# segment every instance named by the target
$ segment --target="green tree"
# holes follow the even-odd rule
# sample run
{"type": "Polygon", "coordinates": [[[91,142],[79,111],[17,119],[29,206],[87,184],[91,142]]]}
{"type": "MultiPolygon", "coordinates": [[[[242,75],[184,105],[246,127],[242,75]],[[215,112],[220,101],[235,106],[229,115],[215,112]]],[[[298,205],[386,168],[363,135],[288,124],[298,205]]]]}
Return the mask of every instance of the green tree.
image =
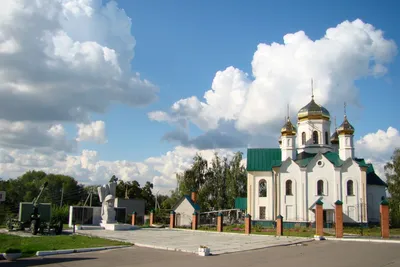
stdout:
{"type": "Polygon", "coordinates": [[[400,149],[396,148],[394,151],[390,161],[386,164],[384,168],[387,180],[388,188],[388,192],[390,195],[389,200],[391,221],[392,227],[400,227],[400,149]]]}

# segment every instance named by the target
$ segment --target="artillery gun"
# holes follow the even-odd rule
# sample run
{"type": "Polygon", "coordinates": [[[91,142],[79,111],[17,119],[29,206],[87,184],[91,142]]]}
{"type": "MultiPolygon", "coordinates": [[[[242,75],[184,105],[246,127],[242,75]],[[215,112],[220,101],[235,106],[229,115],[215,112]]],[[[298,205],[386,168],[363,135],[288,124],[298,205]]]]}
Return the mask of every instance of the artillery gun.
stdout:
{"type": "Polygon", "coordinates": [[[48,221],[43,220],[39,211],[39,204],[40,206],[39,200],[44,190],[47,187],[48,183],[47,180],[42,186],[39,193],[37,197],[33,199],[32,203],[24,203],[34,208],[28,219],[23,219],[23,210],[24,206],[20,202],[20,220],[12,219],[7,222],[7,228],[10,230],[25,230],[25,227],[29,226],[29,229],[32,234],[35,235],[38,233],[51,232],[52,228],[57,235],[62,234],[63,225],[61,221],[55,222],[51,219],[48,221]]]}

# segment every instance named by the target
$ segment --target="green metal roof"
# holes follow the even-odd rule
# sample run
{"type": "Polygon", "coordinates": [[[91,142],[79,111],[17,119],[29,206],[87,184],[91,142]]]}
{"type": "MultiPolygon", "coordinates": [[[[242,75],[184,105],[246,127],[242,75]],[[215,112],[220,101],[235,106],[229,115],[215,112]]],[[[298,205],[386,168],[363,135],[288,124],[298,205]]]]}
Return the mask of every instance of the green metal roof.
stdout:
{"type": "Polygon", "coordinates": [[[273,166],[279,166],[281,161],[281,150],[278,148],[257,148],[253,149],[248,149],[247,152],[247,171],[271,171],[273,166]]]}
{"type": "MultiPolygon", "coordinates": [[[[253,149],[247,149],[247,171],[271,171],[273,167],[281,166],[281,150],[278,148],[257,148],[253,149]]],[[[358,158],[353,159],[357,162],[360,167],[367,167],[367,184],[373,185],[388,186],[375,172],[372,164],[366,163],[364,159],[358,158]]],[[[297,159],[295,162],[301,167],[306,167],[317,154],[303,152],[297,155],[297,159]]],[[[344,161],[340,159],[339,154],[334,152],[327,152],[323,154],[335,167],[340,167],[343,165],[344,161]]]]}

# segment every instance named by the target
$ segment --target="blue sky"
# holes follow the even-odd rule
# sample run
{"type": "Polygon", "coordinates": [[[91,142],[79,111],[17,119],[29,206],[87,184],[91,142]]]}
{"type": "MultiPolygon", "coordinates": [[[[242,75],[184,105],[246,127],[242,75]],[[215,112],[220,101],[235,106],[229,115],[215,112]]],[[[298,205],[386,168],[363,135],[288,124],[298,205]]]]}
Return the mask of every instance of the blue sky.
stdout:
{"type": "MultiPolygon", "coordinates": [[[[102,145],[90,144],[83,147],[98,150],[104,160],[116,160],[121,159],[139,161],[151,156],[157,156],[173,148],[175,144],[161,141],[163,134],[171,128],[167,124],[150,121],[147,116],[148,112],[155,110],[166,110],[177,100],[192,96],[202,99],[205,91],[210,89],[212,80],[216,72],[231,65],[251,74],[251,61],[258,44],[275,42],[282,43],[283,35],[303,30],[313,40],[321,38],[325,33],[326,29],[335,26],[345,20],[353,20],[358,18],[384,31],[386,38],[392,39],[399,45],[400,37],[395,25],[400,25],[400,18],[395,14],[400,5],[395,1],[337,1],[333,2],[311,1],[302,2],[298,1],[254,1],[248,2],[236,1],[140,1],[122,0],[117,2],[132,20],[132,33],[136,40],[135,56],[131,67],[160,88],[159,99],[148,106],[141,108],[132,108],[116,104],[104,115],[94,115],[93,119],[100,119],[106,122],[108,143],[102,145]]],[[[356,137],[390,126],[398,126],[400,121],[396,114],[395,106],[399,95],[399,61],[396,56],[395,61],[389,65],[389,72],[384,79],[367,78],[356,82],[357,86],[364,90],[359,99],[363,106],[356,122],[352,113],[353,107],[349,107],[348,113],[356,127],[356,137]]],[[[201,133],[196,127],[191,127],[191,133],[195,135],[201,133]]],[[[341,114],[337,114],[339,123],[341,114]]]]}
{"type": "Polygon", "coordinates": [[[398,47],[400,43],[398,1],[249,1],[119,0],[115,2],[106,0],[79,1],[71,0],[46,1],[19,0],[20,5],[14,0],[2,0],[4,8],[0,10],[0,142],[0,177],[16,177],[31,169],[70,175],[82,182],[96,184],[106,182],[113,174],[125,180],[152,181],[158,189],[172,189],[176,184],[175,174],[188,168],[195,153],[199,151],[209,160],[215,150],[226,157],[239,150],[245,152],[247,147],[278,147],[279,132],[290,104],[290,118],[295,124],[297,111],[310,101],[310,79],[314,78],[316,102],[324,105],[340,125],[343,118],[343,103],[348,102],[348,118],[355,128],[356,154],[374,163],[380,175],[394,148],[400,146],[399,120],[396,107],[400,94],[398,47]]]}

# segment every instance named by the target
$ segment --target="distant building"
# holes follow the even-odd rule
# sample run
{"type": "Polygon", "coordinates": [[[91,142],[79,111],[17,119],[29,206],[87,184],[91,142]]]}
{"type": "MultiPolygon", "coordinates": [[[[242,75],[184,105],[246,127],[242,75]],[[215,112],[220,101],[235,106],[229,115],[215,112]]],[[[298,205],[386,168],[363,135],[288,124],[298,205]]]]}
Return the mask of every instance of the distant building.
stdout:
{"type": "Polygon", "coordinates": [[[172,208],[173,212],[174,210],[176,214],[176,226],[190,226],[192,222],[193,213],[196,212],[200,213],[200,207],[197,202],[197,192],[193,192],[192,191],[191,196],[187,195],[182,196],[172,208]]]}
{"type": "Polygon", "coordinates": [[[354,129],[348,120],[345,112],[343,123],[331,133],[331,122],[328,110],[317,104],[312,96],[311,102],[302,108],[297,115],[297,128],[293,125],[288,117],[281,131],[280,148],[247,149],[247,169],[248,173],[247,194],[247,211],[255,221],[273,222],[278,215],[282,215],[285,222],[315,222],[315,202],[320,199],[323,203],[324,213],[324,221],[328,223],[334,221],[334,204],[338,199],[343,202],[344,223],[350,223],[371,222],[376,223],[380,220],[379,207],[380,202],[386,195],[386,185],[375,172],[372,164],[367,164],[364,159],[354,157],[354,129]]]}

